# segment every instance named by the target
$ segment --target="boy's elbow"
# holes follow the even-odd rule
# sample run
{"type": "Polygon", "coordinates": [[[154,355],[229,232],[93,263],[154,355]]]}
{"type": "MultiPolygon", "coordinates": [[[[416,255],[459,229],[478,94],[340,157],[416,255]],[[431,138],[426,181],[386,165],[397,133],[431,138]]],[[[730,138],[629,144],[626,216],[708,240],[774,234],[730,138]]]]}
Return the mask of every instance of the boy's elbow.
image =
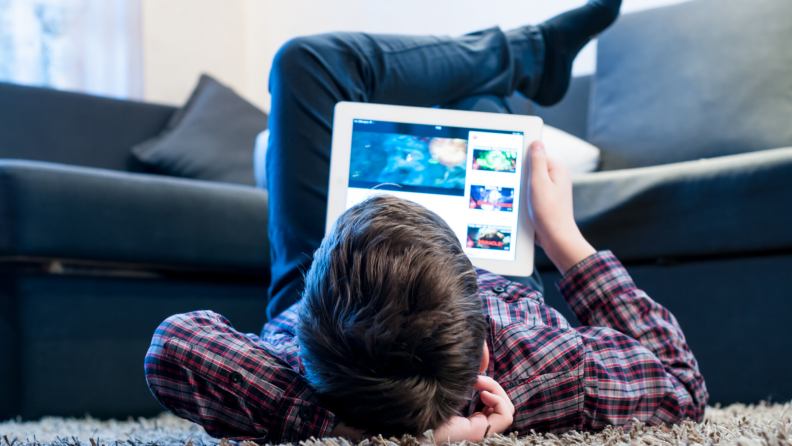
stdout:
{"type": "Polygon", "coordinates": [[[704,418],[709,397],[706,387],[702,378],[686,386],[677,388],[677,393],[676,397],[678,412],[675,422],[681,422],[687,420],[692,420],[700,423],[704,418]]]}
{"type": "Polygon", "coordinates": [[[694,393],[694,413],[692,418],[697,422],[702,422],[705,416],[706,408],[709,399],[709,395],[704,382],[702,378],[699,386],[694,393]]]}
{"type": "Polygon", "coordinates": [[[155,331],[144,361],[144,372],[147,385],[152,394],[162,406],[174,414],[183,418],[189,418],[178,408],[186,397],[173,390],[181,388],[178,384],[184,382],[187,378],[184,368],[183,359],[185,352],[183,346],[192,337],[194,332],[202,325],[199,319],[212,318],[219,316],[212,312],[206,311],[188,313],[172,315],[163,321],[155,331]]]}
{"type": "Polygon", "coordinates": [[[690,407],[689,413],[687,417],[697,422],[701,422],[704,418],[709,396],[704,379],[697,367],[694,367],[692,375],[686,382],[685,389],[689,407],[690,407]]]}
{"type": "Polygon", "coordinates": [[[161,405],[174,414],[178,415],[170,401],[171,399],[167,389],[174,388],[166,383],[180,380],[181,370],[168,348],[169,337],[166,333],[169,328],[169,320],[165,320],[158,328],[154,335],[150,346],[146,354],[144,362],[144,372],[147,385],[152,394],[158,401],[161,405]]]}

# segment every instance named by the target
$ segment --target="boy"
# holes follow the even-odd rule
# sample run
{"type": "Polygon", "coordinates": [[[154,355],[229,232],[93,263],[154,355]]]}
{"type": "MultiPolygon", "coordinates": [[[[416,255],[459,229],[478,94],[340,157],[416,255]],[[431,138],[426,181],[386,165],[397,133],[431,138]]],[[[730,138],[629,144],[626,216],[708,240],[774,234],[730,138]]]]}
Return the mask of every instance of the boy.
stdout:
{"type": "Polygon", "coordinates": [[[276,443],[339,435],[359,438],[366,434],[419,434],[433,428],[437,439],[480,441],[486,433],[595,429],[627,423],[634,417],[652,424],[702,418],[707,394],[698,366],[673,315],[639,290],[610,252],[597,252],[584,240],[573,219],[571,181],[564,165],[547,158],[541,143],[532,143],[528,159],[530,212],[538,242],[562,274],[559,288],[584,327],[572,328],[558,312],[544,305],[539,291],[472,267],[453,232],[436,214],[416,204],[390,197],[375,197],[344,212],[323,242],[333,105],[341,99],[425,106],[451,103],[476,95],[506,96],[516,90],[544,105],[559,101],[568,87],[571,62],[588,39],[609,25],[617,16],[620,2],[601,0],[559,16],[538,27],[525,27],[504,34],[496,28],[456,39],[338,34],[301,38],[287,44],[276,57],[270,81],[272,97],[271,134],[266,167],[271,200],[269,233],[273,248],[270,318],[260,336],[237,333],[223,317],[208,310],[172,316],[158,328],[146,358],[146,377],[153,395],[172,413],[203,425],[211,435],[276,443]],[[311,266],[303,283],[299,269],[311,266]]]}

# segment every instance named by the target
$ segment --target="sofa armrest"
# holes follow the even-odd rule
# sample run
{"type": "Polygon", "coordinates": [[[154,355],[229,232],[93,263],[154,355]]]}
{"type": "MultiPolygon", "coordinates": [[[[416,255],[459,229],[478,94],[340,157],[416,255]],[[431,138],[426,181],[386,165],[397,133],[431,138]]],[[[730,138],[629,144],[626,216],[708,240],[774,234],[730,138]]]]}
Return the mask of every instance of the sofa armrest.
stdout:
{"type": "Polygon", "coordinates": [[[267,232],[268,214],[267,192],[250,187],[145,174],[136,174],[34,161],[0,160],[0,257],[7,259],[60,259],[128,264],[167,270],[205,270],[262,275],[269,275],[270,256],[267,232]]]}
{"type": "MultiPolygon", "coordinates": [[[[642,261],[672,258],[718,256],[776,252],[792,248],[792,179],[792,147],[659,166],[593,173],[577,177],[574,182],[575,217],[584,235],[598,249],[610,249],[624,261],[642,261]]],[[[540,264],[547,264],[546,259],[540,259],[540,264]]]]}

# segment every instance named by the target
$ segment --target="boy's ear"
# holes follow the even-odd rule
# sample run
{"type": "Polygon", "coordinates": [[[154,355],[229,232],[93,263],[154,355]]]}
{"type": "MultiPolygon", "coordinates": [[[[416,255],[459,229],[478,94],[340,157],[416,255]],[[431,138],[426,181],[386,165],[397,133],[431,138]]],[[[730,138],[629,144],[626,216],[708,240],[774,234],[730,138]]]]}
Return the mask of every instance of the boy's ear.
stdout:
{"type": "Polygon", "coordinates": [[[483,374],[487,369],[489,365],[489,352],[488,347],[486,341],[485,341],[483,345],[483,354],[479,372],[479,374],[483,374]]]}

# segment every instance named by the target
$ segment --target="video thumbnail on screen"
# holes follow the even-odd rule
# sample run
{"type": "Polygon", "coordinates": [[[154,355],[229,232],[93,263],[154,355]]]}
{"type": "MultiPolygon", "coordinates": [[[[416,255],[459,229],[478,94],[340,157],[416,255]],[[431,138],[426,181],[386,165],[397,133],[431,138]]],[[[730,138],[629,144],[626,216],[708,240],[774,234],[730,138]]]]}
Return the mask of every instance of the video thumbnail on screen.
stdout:
{"type": "Polygon", "coordinates": [[[473,161],[472,166],[473,170],[491,171],[500,172],[516,172],[517,152],[515,151],[492,149],[473,149],[473,161]]]}
{"type": "Polygon", "coordinates": [[[490,249],[507,251],[510,250],[511,236],[511,232],[510,228],[482,225],[469,225],[467,236],[467,247],[472,248],[490,249]]]}
{"type": "Polygon", "coordinates": [[[393,183],[404,186],[403,190],[419,192],[442,193],[464,196],[467,154],[467,140],[455,138],[426,137],[389,133],[362,132],[355,131],[352,138],[349,181],[351,186],[362,187],[373,187],[385,183],[393,183]]]}
{"type": "Polygon", "coordinates": [[[488,211],[492,211],[513,212],[514,189],[510,188],[494,186],[486,186],[472,185],[470,192],[470,209],[478,209],[488,211]]]}

